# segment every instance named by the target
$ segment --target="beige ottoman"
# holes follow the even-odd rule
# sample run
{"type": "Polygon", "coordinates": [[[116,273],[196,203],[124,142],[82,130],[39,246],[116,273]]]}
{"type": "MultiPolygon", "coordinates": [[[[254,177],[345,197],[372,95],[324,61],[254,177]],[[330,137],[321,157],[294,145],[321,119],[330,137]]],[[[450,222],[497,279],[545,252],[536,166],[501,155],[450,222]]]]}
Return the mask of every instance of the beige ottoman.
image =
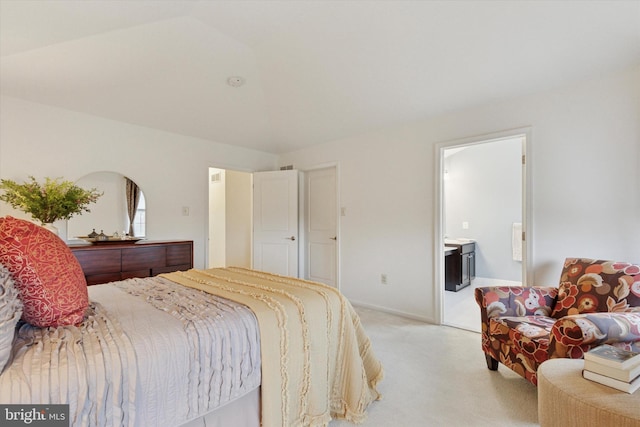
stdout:
{"type": "Polygon", "coordinates": [[[583,360],[561,359],[552,359],[543,363],[538,369],[538,419],[541,427],[587,427],[591,426],[598,427],[610,426],[623,427],[640,427],[640,390],[630,394],[587,380],[582,377],[583,360]]]}

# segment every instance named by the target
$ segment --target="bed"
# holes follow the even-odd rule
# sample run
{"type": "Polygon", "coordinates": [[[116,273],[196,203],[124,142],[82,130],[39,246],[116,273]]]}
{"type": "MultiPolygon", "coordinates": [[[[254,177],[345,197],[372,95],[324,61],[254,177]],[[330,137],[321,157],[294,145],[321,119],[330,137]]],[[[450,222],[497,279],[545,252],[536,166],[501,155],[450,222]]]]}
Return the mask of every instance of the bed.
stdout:
{"type": "Polygon", "coordinates": [[[84,278],[70,251],[37,226],[8,222],[0,218],[0,373],[0,404],[69,404],[70,426],[306,426],[327,425],[331,419],[346,419],[356,423],[364,420],[369,403],[381,397],[376,387],[384,372],[351,304],[334,287],[243,268],[192,270],[141,279],[131,279],[82,289],[76,282],[73,293],[67,284],[84,278]],[[37,324],[44,318],[49,324],[54,316],[57,320],[50,325],[37,324]],[[45,311],[54,306],[53,314],[45,311]]]}

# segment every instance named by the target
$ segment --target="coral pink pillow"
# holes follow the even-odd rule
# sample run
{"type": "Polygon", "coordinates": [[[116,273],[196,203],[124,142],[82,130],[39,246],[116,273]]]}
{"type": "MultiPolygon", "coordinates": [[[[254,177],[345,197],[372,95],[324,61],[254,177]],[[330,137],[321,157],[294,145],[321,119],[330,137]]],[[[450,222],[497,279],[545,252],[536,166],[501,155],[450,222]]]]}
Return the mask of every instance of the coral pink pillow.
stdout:
{"type": "Polygon", "coordinates": [[[48,230],[33,223],[7,216],[0,223],[0,261],[9,271],[14,280],[24,305],[22,319],[34,326],[43,327],[77,324],[83,320],[85,310],[88,306],[87,284],[82,270],[76,258],[64,242],[57,236],[48,230]]]}

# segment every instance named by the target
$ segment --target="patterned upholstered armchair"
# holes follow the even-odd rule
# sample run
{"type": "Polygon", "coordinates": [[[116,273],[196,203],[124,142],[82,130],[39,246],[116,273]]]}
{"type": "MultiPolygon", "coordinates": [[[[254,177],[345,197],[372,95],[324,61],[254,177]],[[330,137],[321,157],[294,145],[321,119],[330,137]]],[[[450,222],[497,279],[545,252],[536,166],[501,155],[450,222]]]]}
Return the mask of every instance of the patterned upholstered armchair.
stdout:
{"type": "Polygon", "coordinates": [[[564,264],[559,287],[484,287],[475,289],[475,298],[481,309],[482,335],[482,346],[489,369],[496,371],[500,362],[537,386],[537,367],[546,360],[553,358],[582,358],[584,353],[591,348],[605,343],[630,350],[640,351],[640,266],[627,263],[599,260],[567,258],[564,264]]]}

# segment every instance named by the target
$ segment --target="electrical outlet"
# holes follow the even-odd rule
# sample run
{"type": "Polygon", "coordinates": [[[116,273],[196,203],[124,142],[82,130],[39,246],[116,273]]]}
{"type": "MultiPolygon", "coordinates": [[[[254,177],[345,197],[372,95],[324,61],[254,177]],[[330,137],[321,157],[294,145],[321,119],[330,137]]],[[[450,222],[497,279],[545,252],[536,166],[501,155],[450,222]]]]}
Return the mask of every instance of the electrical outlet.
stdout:
{"type": "Polygon", "coordinates": [[[381,284],[388,284],[388,279],[387,274],[383,273],[380,276],[380,280],[381,284]]]}
{"type": "Polygon", "coordinates": [[[465,222],[462,222],[462,229],[469,229],[469,223],[467,221],[463,221],[465,222]]]}
{"type": "Polygon", "coordinates": [[[187,206],[183,206],[182,209],[182,215],[185,216],[189,216],[189,207],[187,206]]]}

